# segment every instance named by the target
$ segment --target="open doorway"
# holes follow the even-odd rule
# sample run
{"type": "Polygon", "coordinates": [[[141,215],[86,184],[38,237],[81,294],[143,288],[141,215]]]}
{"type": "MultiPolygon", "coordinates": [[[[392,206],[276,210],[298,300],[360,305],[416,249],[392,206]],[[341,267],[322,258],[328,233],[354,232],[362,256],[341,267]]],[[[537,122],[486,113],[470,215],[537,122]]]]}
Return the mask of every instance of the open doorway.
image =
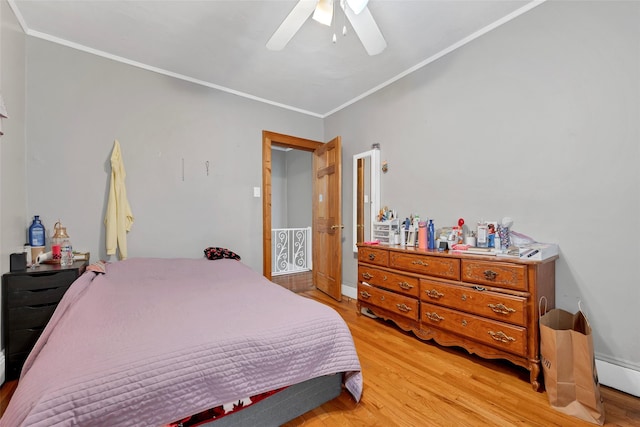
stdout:
{"type": "Polygon", "coordinates": [[[313,261],[313,284],[319,289],[337,300],[341,300],[341,274],[342,270],[341,233],[343,227],[341,219],[341,138],[337,137],[326,143],[271,132],[263,131],[263,238],[263,275],[270,280],[272,279],[272,184],[272,147],[292,148],[313,153],[312,179],[313,183],[312,205],[313,261]]]}
{"type": "Polygon", "coordinates": [[[313,184],[312,175],[313,157],[311,152],[297,149],[272,146],[272,192],[271,196],[272,204],[272,258],[271,269],[273,281],[278,282],[284,275],[289,276],[295,274],[308,273],[303,277],[308,277],[312,270],[312,198],[313,184]]]}

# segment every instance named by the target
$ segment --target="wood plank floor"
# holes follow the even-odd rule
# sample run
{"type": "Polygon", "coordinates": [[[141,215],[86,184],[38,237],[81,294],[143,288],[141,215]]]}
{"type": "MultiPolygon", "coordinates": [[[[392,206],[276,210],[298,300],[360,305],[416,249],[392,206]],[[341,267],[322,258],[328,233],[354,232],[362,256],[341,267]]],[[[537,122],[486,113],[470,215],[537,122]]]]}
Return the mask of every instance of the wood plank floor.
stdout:
{"type": "MultiPolygon", "coordinates": [[[[534,392],[529,383],[529,372],[506,361],[490,361],[468,354],[464,349],[443,347],[431,342],[422,341],[396,327],[392,323],[373,319],[357,314],[355,301],[348,299],[338,303],[314,288],[300,294],[329,305],[338,311],[349,325],[360,358],[364,379],[364,389],[362,401],[357,404],[346,391],[332,401],[286,424],[287,427],[302,426],[483,426],[590,426],[594,425],[560,413],[550,407],[546,393],[534,392]]],[[[601,385],[606,414],[605,426],[640,426],[640,399],[601,385]]]]}
{"type": "MultiPolygon", "coordinates": [[[[424,342],[384,321],[376,320],[357,314],[355,301],[347,299],[337,302],[306,284],[280,284],[301,289],[299,293],[333,307],[346,321],[353,335],[363,371],[364,389],[362,400],[357,404],[346,391],[337,398],[286,424],[286,427],[383,426],[568,426],[591,426],[595,425],[559,413],[549,406],[546,393],[533,392],[529,383],[528,371],[503,361],[488,361],[469,354],[462,349],[441,347],[431,342],[424,342]]],[[[606,411],[606,426],[640,426],[640,399],[602,385],[601,391],[604,398],[606,411]]],[[[0,388],[0,414],[4,412],[18,381],[9,381],[0,388]]],[[[294,278],[279,280],[285,282],[294,278]]]]}

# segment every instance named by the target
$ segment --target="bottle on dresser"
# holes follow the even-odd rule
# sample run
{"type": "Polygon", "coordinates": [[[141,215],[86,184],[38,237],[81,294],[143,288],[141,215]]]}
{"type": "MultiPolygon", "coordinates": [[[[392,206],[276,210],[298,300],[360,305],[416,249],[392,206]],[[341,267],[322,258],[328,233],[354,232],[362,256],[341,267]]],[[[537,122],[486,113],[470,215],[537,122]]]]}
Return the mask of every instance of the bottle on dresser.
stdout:
{"type": "Polygon", "coordinates": [[[45,229],[39,217],[39,215],[35,215],[32,224],[30,225],[28,234],[29,240],[29,244],[31,248],[32,258],[35,261],[40,253],[43,253],[45,248],[45,229]]]}
{"type": "Polygon", "coordinates": [[[435,227],[432,219],[429,220],[428,229],[428,248],[431,249],[435,249],[435,227]]]}
{"type": "Polygon", "coordinates": [[[476,244],[477,247],[484,247],[484,248],[488,247],[488,224],[484,220],[480,220],[477,225],[477,229],[476,244]]]}

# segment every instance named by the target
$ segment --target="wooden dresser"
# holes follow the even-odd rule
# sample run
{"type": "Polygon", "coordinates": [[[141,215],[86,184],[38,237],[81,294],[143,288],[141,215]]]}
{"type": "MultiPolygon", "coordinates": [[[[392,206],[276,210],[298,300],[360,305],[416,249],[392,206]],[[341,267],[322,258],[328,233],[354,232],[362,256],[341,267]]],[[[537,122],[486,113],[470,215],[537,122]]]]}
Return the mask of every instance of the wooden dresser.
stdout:
{"type": "Polygon", "coordinates": [[[76,261],[69,267],[43,264],[36,268],[4,274],[2,278],[2,324],[5,353],[5,369],[6,381],[18,378],[25,360],[48,322],[62,297],[73,281],[83,273],[87,265],[87,261],[76,261]]]}
{"type": "Polygon", "coordinates": [[[539,380],[541,369],[539,355],[538,302],[542,296],[546,296],[548,309],[555,307],[555,264],[556,256],[543,261],[527,261],[511,258],[389,246],[360,244],[358,248],[358,311],[365,307],[378,317],[392,321],[404,330],[411,331],[420,339],[436,341],[440,345],[461,347],[484,358],[492,359],[501,358],[528,369],[532,386],[538,391],[541,387],[539,380]]]}

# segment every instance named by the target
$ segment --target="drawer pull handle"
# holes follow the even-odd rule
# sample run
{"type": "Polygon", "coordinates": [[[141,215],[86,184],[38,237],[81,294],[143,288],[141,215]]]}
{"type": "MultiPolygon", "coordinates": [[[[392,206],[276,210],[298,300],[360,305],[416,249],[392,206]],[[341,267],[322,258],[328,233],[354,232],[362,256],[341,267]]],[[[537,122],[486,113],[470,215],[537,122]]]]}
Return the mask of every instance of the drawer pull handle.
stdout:
{"type": "Polygon", "coordinates": [[[462,320],[462,326],[465,327],[467,326],[467,322],[466,320],[462,320]]]}
{"type": "Polygon", "coordinates": [[[415,265],[425,266],[425,267],[429,265],[428,263],[424,262],[421,260],[415,260],[411,263],[415,265]]]}
{"type": "Polygon", "coordinates": [[[398,283],[399,287],[405,290],[409,290],[413,288],[414,286],[405,281],[403,281],[398,283]]]}
{"type": "Polygon", "coordinates": [[[473,288],[478,291],[486,291],[486,288],[479,286],[474,286],[473,288]]]}
{"type": "Polygon", "coordinates": [[[59,288],[57,287],[54,287],[50,288],[43,288],[39,289],[25,290],[24,292],[34,293],[38,293],[52,291],[54,291],[59,288]]]}
{"type": "Polygon", "coordinates": [[[362,274],[363,278],[368,280],[372,278],[373,278],[373,276],[367,272],[365,272],[362,274]]]}
{"type": "Polygon", "coordinates": [[[361,291],[360,294],[361,297],[365,299],[367,299],[371,297],[371,293],[370,295],[367,291],[361,291]]]}
{"type": "Polygon", "coordinates": [[[504,332],[500,331],[498,332],[488,331],[489,335],[496,341],[502,342],[505,343],[515,342],[517,340],[516,339],[505,334],[504,332]]]}
{"type": "Polygon", "coordinates": [[[485,279],[494,281],[499,273],[497,273],[491,270],[486,270],[483,272],[485,279]]]}
{"type": "Polygon", "coordinates": [[[399,310],[406,313],[406,312],[410,312],[412,310],[411,307],[410,307],[403,303],[404,304],[396,304],[396,305],[398,309],[399,310]]]}
{"type": "Polygon", "coordinates": [[[374,253],[370,253],[368,256],[370,260],[374,260],[376,256],[374,253]]]}
{"type": "Polygon", "coordinates": [[[385,301],[385,297],[383,296],[381,296],[380,299],[380,301],[385,301]]]}
{"type": "Polygon", "coordinates": [[[425,291],[425,292],[430,298],[439,299],[444,296],[444,294],[439,292],[435,289],[431,289],[433,290],[425,291]]]}
{"type": "Polygon", "coordinates": [[[386,275],[383,275],[383,281],[387,281],[388,279],[386,275]]]}
{"type": "Polygon", "coordinates": [[[492,304],[488,304],[488,307],[493,311],[500,314],[509,314],[514,313],[517,311],[515,309],[511,308],[508,307],[501,303],[500,303],[496,305],[492,304]]]}
{"type": "Polygon", "coordinates": [[[464,294],[461,296],[462,301],[466,301],[468,297],[466,296],[468,295],[464,294]]]}
{"type": "Polygon", "coordinates": [[[444,317],[440,316],[436,313],[435,312],[431,313],[432,312],[426,312],[425,315],[428,319],[436,322],[440,322],[440,321],[444,320],[444,317]]]}

